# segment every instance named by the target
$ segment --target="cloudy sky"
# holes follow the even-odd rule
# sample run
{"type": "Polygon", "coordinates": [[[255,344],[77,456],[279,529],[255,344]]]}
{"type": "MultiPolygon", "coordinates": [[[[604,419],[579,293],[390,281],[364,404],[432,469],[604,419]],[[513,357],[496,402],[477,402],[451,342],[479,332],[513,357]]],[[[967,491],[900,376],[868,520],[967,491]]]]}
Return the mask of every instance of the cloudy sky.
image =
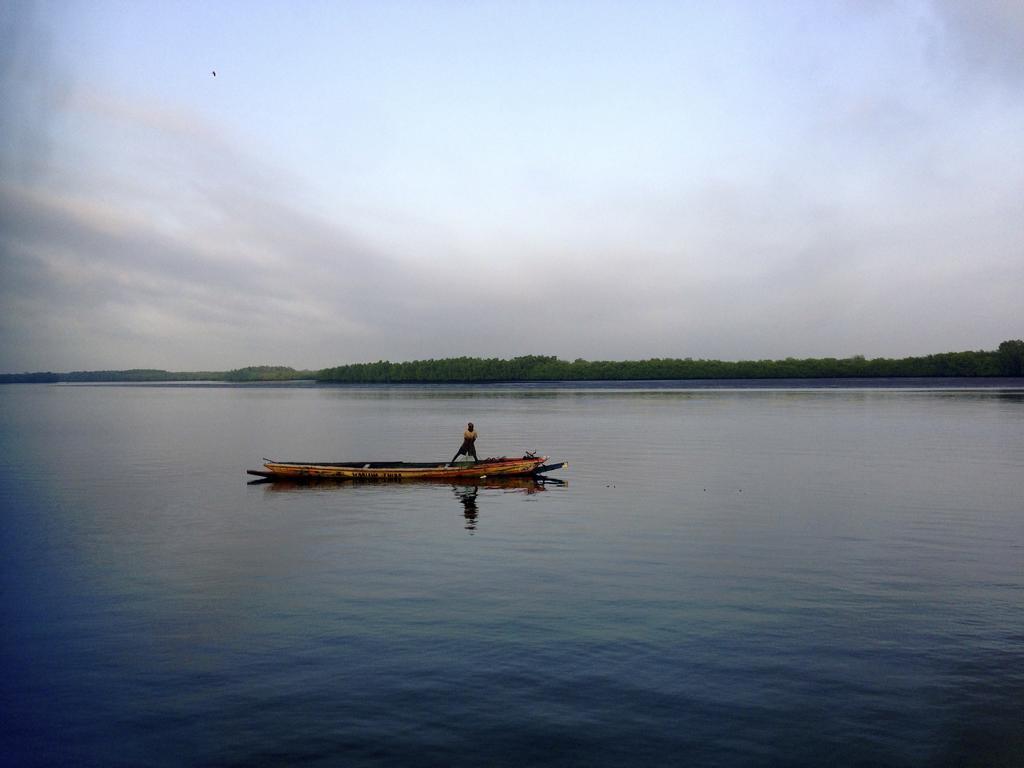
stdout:
{"type": "Polygon", "coordinates": [[[897,356],[994,347],[1024,334],[1024,6],[1018,0],[653,2],[144,2],[8,0],[0,5],[0,372],[144,367],[191,370],[274,363],[308,369],[378,359],[553,354],[563,358],[897,356]]]}

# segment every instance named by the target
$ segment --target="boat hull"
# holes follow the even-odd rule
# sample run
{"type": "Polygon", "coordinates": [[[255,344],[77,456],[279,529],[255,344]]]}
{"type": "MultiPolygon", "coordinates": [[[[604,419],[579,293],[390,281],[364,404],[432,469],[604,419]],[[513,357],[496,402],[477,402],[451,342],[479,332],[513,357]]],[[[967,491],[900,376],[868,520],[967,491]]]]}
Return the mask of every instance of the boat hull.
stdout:
{"type": "Polygon", "coordinates": [[[519,477],[537,474],[539,470],[547,470],[564,466],[560,464],[546,466],[547,457],[530,457],[489,459],[478,462],[460,462],[451,464],[399,462],[349,462],[341,463],[265,462],[263,470],[247,470],[248,474],[274,480],[339,479],[387,481],[392,480],[460,479],[476,479],[492,477],[519,477]]]}
{"type": "Polygon", "coordinates": [[[446,486],[459,493],[467,493],[482,489],[512,491],[519,491],[529,494],[545,491],[548,485],[563,486],[567,484],[565,480],[538,474],[523,476],[502,476],[482,478],[426,478],[395,480],[368,479],[364,480],[337,478],[306,478],[255,477],[250,480],[249,485],[266,486],[268,490],[284,493],[313,489],[318,490],[351,488],[363,484],[391,484],[433,486],[446,486]]]}

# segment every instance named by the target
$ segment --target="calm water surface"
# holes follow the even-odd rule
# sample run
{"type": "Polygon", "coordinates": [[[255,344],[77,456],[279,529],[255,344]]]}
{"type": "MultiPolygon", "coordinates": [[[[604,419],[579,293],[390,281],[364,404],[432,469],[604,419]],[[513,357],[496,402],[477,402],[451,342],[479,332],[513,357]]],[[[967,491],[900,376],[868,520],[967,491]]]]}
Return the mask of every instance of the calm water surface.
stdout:
{"type": "Polygon", "coordinates": [[[0,388],[0,501],[3,517],[0,759],[12,765],[441,765],[1020,766],[1024,760],[1024,381],[986,389],[491,387],[378,388],[12,385],[0,388]],[[243,471],[261,460],[448,459],[469,419],[477,424],[481,457],[536,450],[570,462],[565,486],[407,484],[294,486],[248,485],[243,471]]]}

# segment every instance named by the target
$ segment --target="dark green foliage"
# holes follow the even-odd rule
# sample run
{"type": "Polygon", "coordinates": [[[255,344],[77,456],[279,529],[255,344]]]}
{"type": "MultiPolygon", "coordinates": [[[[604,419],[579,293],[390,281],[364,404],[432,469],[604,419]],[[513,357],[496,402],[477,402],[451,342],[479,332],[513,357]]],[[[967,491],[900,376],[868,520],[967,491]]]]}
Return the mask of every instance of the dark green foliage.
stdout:
{"type": "Polygon", "coordinates": [[[1012,340],[1001,343],[997,351],[964,351],[898,359],[854,357],[742,361],[730,361],[656,358],[638,361],[565,361],[553,356],[524,356],[511,359],[462,357],[394,363],[386,361],[345,365],[313,372],[281,366],[254,366],[223,372],[171,372],[153,369],[59,373],[44,372],[0,375],[0,383],[117,382],[205,381],[260,382],[307,380],[346,383],[409,383],[634,380],[708,379],[746,379],[888,377],[973,377],[1024,376],[1024,341],[1012,340]]]}
{"type": "Polygon", "coordinates": [[[222,380],[233,382],[280,381],[286,381],[313,378],[313,373],[309,371],[297,371],[293,368],[281,366],[254,366],[232,370],[222,374],[218,374],[222,380]]]}
{"type": "Polygon", "coordinates": [[[223,375],[210,372],[171,372],[159,369],[132,369],[128,370],[84,371],[76,371],[60,375],[60,381],[75,383],[124,382],[137,382],[199,381],[214,380],[223,375]]]}
{"type": "Polygon", "coordinates": [[[274,366],[258,366],[223,372],[175,372],[157,369],[144,369],[89,371],[76,371],[65,373],[40,373],[0,374],[0,383],[104,383],[108,382],[139,383],[202,381],[256,382],[261,381],[284,381],[314,378],[313,372],[296,370],[288,367],[274,366]]]}
{"type": "Polygon", "coordinates": [[[1024,341],[1018,339],[1005,341],[1000,344],[998,350],[998,357],[1000,373],[1005,376],[1020,376],[1024,375],[1024,341]]]}
{"type": "Polygon", "coordinates": [[[561,374],[564,365],[568,365],[554,357],[527,356],[506,360],[494,358],[486,359],[465,357],[395,363],[387,361],[349,365],[321,370],[314,375],[318,381],[357,383],[403,383],[533,381],[556,380],[564,378],[561,374]]]}
{"type": "Polygon", "coordinates": [[[854,357],[839,359],[834,358],[769,360],[729,362],[716,360],[666,359],[657,358],[639,361],[589,361],[578,359],[570,362],[547,356],[527,356],[510,359],[455,358],[394,363],[383,361],[324,369],[314,374],[317,381],[349,383],[394,383],[547,381],[707,379],[746,379],[888,377],[983,377],[1020,375],[1024,361],[1024,342],[1003,342],[998,352],[982,351],[955,352],[899,359],[854,357]]]}
{"type": "Polygon", "coordinates": [[[49,372],[35,372],[33,373],[7,374],[0,374],[0,384],[9,383],[56,383],[61,381],[61,374],[49,372]]]}

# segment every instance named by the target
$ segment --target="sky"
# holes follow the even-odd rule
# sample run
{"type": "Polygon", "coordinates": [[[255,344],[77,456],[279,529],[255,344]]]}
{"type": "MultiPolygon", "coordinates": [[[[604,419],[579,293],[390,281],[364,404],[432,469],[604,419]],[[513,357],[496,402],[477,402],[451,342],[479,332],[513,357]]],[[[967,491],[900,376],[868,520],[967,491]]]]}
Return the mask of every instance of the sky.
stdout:
{"type": "Polygon", "coordinates": [[[995,347],[1024,335],[1024,4],[1015,0],[587,2],[193,2],[8,0],[0,5],[0,372],[118,369],[223,370],[255,364],[315,369],[354,362],[541,354],[567,359],[893,357],[995,347]]]}

